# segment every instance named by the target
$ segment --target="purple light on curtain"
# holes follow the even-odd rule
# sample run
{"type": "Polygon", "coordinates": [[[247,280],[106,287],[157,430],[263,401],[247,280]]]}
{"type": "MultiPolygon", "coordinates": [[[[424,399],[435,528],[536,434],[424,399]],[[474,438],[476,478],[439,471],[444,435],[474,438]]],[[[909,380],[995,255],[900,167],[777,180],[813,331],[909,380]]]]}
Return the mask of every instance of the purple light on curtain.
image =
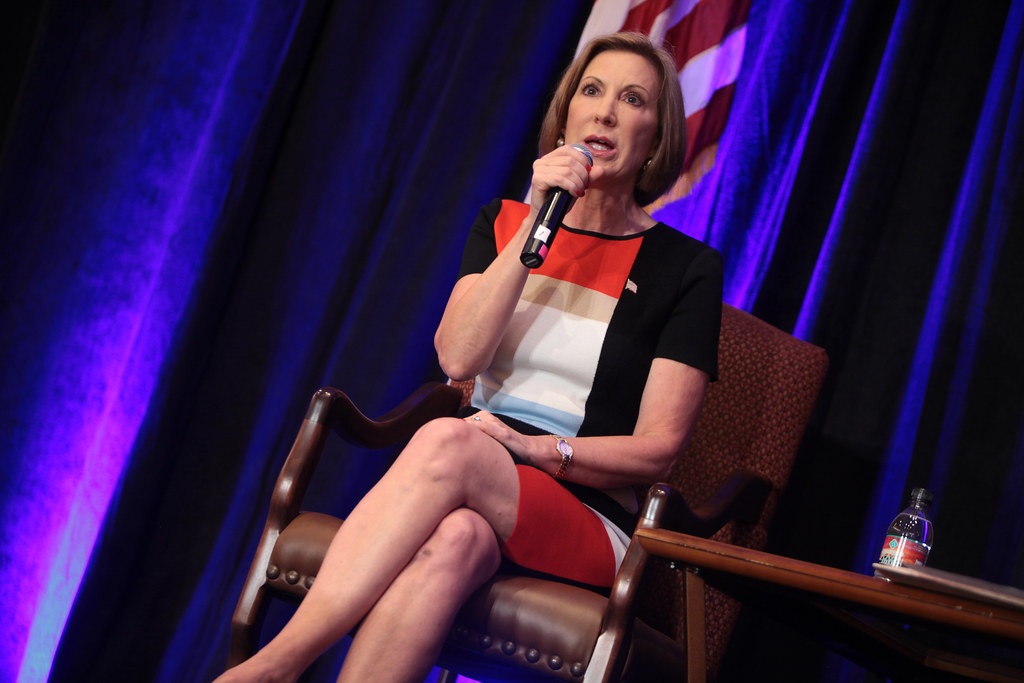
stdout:
{"type": "MultiPolygon", "coordinates": [[[[989,221],[1010,228],[1007,214],[1014,189],[1024,185],[1024,0],[1017,0],[1011,7],[1006,24],[1007,34],[1001,44],[995,71],[1005,76],[1005,88],[1013,79],[1011,108],[1005,130],[1005,141],[1000,153],[999,171],[997,175],[995,194],[998,200],[989,221]]],[[[1016,486],[1004,486],[994,514],[995,526],[985,553],[984,568],[998,568],[999,574],[993,571],[986,577],[997,582],[1020,585],[1020,548],[1024,547],[1024,517],[1021,499],[1016,486]]],[[[1024,481],[1024,415],[1016,421],[1021,426],[1011,460],[1012,466],[1005,481],[1012,482],[1024,481]]],[[[997,255],[1001,249],[997,245],[991,252],[997,255]]],[[[1000,243],[1005,233],[1000,233],[1000,243]]]]}
{"type": "Polygon", "coordinates": [[[257,114],[296,10],[282,3],[268,11],[252,2],[242,14],[234,4],[199,2],[56,12],[38,52],[45,56],[23,106],[29,107],[19,123],[36,145],[4,160],[26,169],[5,190],[4,205],[14,206],[14,234],[25,235],[24,261],[10,280],[18,298],[4,311],[4,319],[17,321],[19,336],[7,341],[5,402],[16,406],[15,428],[4,437],[7,474],[15,482],[0,503],[0,517],[7,550],[0,558],[8,574],[17,561],[20,591],[3,597],[4,626],[0,627],[0,680],[46,680],[56,647],[106,512],[116,499],[118,484],[150,405],[158,393],[162,367],[175,342],[244,137],[257,114]],[[52,71],[50,60],[67,64],[52,71]]]}
{"type": "MultiPolygon", "coordinates": [[[[753,3],[748,28],[747,47],[728,124],[720,140],[716,164],[688,196],[659,210],[655,217],[721,250],[725,258],[724,300],[748,311],[755,301],[771,263],[831,59],[837,49],[836,37],[819,57],[816,45],[799,43],[809,34],[793,35],[798,28],[788,26],[794,16],[801,16],[802,10],[785,3],[753,3]],[[807,87],[788,79],[780,63],[797,58],[816,63],[817,79],[807,87]]],[[[845,3],[837,21],[844,22],[850,3],[845,3]]],[[[839,36],[841,32],[829,28],[828,35],[839,36]]]]}
{"type": "MultiPolygon", "coordinates": [[[[79,421],[70,426],[54,425],[52,434],[26,444],[25,453],[34,453],[41,461],[62,469],[50,474],[48,484],[63,492],[58,509],[50,509],[43,525],[39,569],[46,574],[34,614],[19,679],[43,680],[104,516],[158,380],[159,371],[187,297],[195,264],[176,259],[170,242],[183,237],[182,206],[131,206],[137,197],[132,192],[117,209],[125,211],[149,231],[145,244],[132,244],[131,235],[109,234],[97,253],[98,262],[110,266],[101,283],[77,283],[83,288],[69,294],[75,303],[75,316],[55,320],[51,332],[55,340],[50,367],[70,370],[69,365],[77,365],[76,380],[87,391],[80,405],[69,386],[60,409],[78,412],[79,421]],[[83,356],[92,362],[82,367],[83,356]]],[[[211,131],[205,130],[198,143],[191,168],[163,168],[165,186],[189,187],[195,178],[196,166],[203,158],[211,131]]],[[[60,386],[60,378],[52,377],[43,385],[60,386]]],[[[102,217],[106,207],[92,207],[102,217]]]]}
{"type": "Polygon", "coordinates": [[[858,554],[865,568],[873,561],[882,532],[902,505],[902,499],[933,366],[943,328],[947,301],[945,295],[953,285],[960,260],[960,251],[967,236],[966,226],[956,219],[947,232],[943,253],[933,280],[927,308],[918,336],[918,341],[900,405],[899,411],[881,470],[881,477],[876,486],[861,535],[858,554]]]}
{"type": "MultiPolygon", "coordinates": [[[[61,407],[80,410],[78,421],[69,425],[57,424],[44,438],[26,443],[26,450],[56,469],[49,474],[48,484],[61,493],[55,507],[43,508],[45,517],[38,522],[36,569],[41,582],[34,600],[23,603],[31,623],[18,680],[45,680],[54,651],[105,512],[149,398],[162,355],[159,333],[150,336],[139,330],[154,303],[151,282],[144,271],[134,275],[122,272],[119,290],[92,297],[95,291],[82,291],[75,334],[65,335],[59,328],[53,331],[63,336],[55,353],[66,352],[66,358],[53,357],[52,366],[59,369],[83,355],[108,360],[95,365],[77,375],[83,384],[99,387],[95,392],[84,391],[84,406],[74,398],[64,401],[61,407]],[[108,326],[111,318],[127,324],[119,331],[108,326]],[[143,289],[142,296],[133,296],[135,288],[143,289]],[[130,367],[133,379],[125,378],[130,367]]],[[[36,505],[45,491],[36,489],[24,492],[36,505]]],[[[113,250],[108,255],[117,259],[129,255],[113,250]]]]}
{"type": "MultiPolygon", "coordinates": [[[[984,301],[987,297],[991,267],[1009,217],[1008,208],[998,195],[1012,196],[1012,191],[999,192],[999,188],[1017,187],[1021,181],[1020,157],[1021,153],[1020,130],[1022,126],[1020,77],[1022,0],[1012,6],[990,83],[938,267],[933,279],[930,295],[897,419],[884,461],[882,478],[876,486],[869,515],[862,530],[858,556],[867,564],[871,563],[881,531],[901,505],[926,394],[945,325],[947,304],[958,278],[974,275],[976,279],[972,300],[971,319],[966,321],[953,382],[950,389],[943,434],[953,444],[952,432],[959,430],[964,387],[970,374],[984,301]],[[973,229],[985,231],[981,255],[976,272],[964,273],[963,255],[973,229]],[[997,167],[991,161],[1006,149],[1006,162],[1001,159],[995,179],[984,170],[997,167]],[[1007,93],[1012,93],[1014,117],[1007,121],[1010,108],[1007,93]],[[984,210],[995,194],[990,213],[984,210]],[[1006,81],[1018,81],[1015,87],[1006,81]]],[[[935,507],[939,507],[952,453],[940,447],[929,486],[936,492],[935,507]]],[[[901,19],[905,5],[901,5],[893,34],[902,35],[901,19]]]]}
{"type": "MultiPolygon", "coordinates": [[[[792,128],[795,133],[793,138],[777,148],[780,159],[771,165],[775,176],[769,179],[770,185],[764,188],[745,230],[738,236],[734,231],[730,238],[735,246],[731,258],[736,263],[730,266],[724,293],[725,300],[748,311],[757,298],[772,259],[814,117],[823,89],[828,68],[836,51],[841,29],[831,33],[834,37],[818,69],[819,76],[811,89],[803,106],[802,120],[792,128]]],[[[757,62],[753,68],[751,80],[778,79],[773,73],[777,66],[772,59],[779,55],[767,49],[759,50],[757,62]]],[[[765,33],[772,40],[785,40],[785,26],[788,16],[785,7],[778,7],[771,14],[765,33]]],[[[765,113],[759,110],[765,104],[759,100],[765,95],[758,89],[751,88],[745,99],[743,110],[752,113],[752,122],[757,122],[765,113]]],[[[712,243],[726,244],[725,231],[713,228],[711,235],[712,243]]],[[[849,5],[845,3],[838,23],[842,27],[849,5]]],[[[764,131],[756,130],[757,135],[764,135],[764,131]]]]}
{"type": "Polygon", "coordinates": [[[973,373],[984,314],[992,283],[993,271],[1010,225],[1014,194],[1024,181],[1022,158],[1024,154],[1024,70],[1020,67],[1024,51],[1024,2],[1017,2],[1011,9],[988,88],[972,151],[972,159],[964,182],[961,202],[967,207],[964,212],[957,211],[957,217],[983,231],[981,248],[974,271],[974,281],[957,357],[957,361],[929,485],[936,492],[944,488],[959,439],[964,409],[963,399],[973,373]],[[994,178],[974,171],[978,169],[994,169],[994,178]]]}
{"type": "Polygon", "coordinates": [[[15,608],[15,623],[27,625],[27,636],[18,636],[3,668],[18,672],[19,680],[45,680],[54,650],[110,500],[153,391],[161,363],[183,304],[193,264],[173,255],[172,240],[191,241],[181,232],[177,213],[165,203],[176,180],[187,186],[189,175],[172,166],[160,170],[166,174],[158,185],[142,178],[159,172],[154,167],[142,168],[134,181],[120,176],[121,169],[84,186],[81,193],[69,199],[67,212],[81,217],[74,225],[83,235],[71,242],[69,252],[54,256],[53,295],[60,303],[48,311],[41,365],[45,372],[35,378],[37,399],[24,412],[45,425],[22,435],[19,452],[7,454],[32,469],[32,485],[5,502],[4,529],[30,561],[24,589],[15,608]],[[23,527],[12,517],[27,509],[33,524],[23,527]],[[122,183],[120,197],[113,192],[112,183],[122,183]]]}
{"type": "MultiPolygon", "coordinates": [[[[841,189],[809,283],[807,287],[793,334],[798,338],[811,339],[814,335],[814,327],[829,279],[833,256],[838,248],[846,219],[851,188],[857,185],[863,174],[871,173],[867,153],[875,123],[879,119],[884,95],[890,87],[888,81],[891,75],[892,47],[890,43],[878,72],[880,76],[873,89],[845,178],[841,189]]],[[[827,69],[837,49],[847,22],[848,4],[835,32],[816,93],[815,102],[820,91],[827,69]]]]}

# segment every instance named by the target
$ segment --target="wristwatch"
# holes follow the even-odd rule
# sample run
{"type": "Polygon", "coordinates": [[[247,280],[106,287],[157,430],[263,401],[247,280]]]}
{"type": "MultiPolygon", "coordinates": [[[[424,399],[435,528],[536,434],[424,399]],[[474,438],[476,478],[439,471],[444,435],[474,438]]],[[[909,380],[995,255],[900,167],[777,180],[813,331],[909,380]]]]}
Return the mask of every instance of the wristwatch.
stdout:
{"type": "Polygon", "coordinates": [[[574,452],[572,447],[566,439],[556,436],[556,449],[563,459],[557,472],[553,475],[555,479],[559,479],[563,478],[572,460],[574,452]]]}

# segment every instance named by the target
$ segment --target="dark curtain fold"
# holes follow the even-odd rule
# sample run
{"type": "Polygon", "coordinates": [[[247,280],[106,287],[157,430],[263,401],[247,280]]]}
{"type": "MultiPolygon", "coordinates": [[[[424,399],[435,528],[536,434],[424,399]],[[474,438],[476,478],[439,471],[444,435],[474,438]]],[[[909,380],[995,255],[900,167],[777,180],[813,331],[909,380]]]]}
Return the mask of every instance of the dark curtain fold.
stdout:
{"type": "MultiPolygon", "coordinates": [[[[424,380],[438,377],[431,337],[456,273],[462,242],[477,208],[496,196],[520,196],[526,185],[540,119],[555,80],[570,58],[592,3],[401,2],[397,3],[188,1],[81,5],[55,0],[8,26],[39,26],[31,53],[22,37],[10,64],[27,66],[3,88],[13,94],[0,169],[0,301],[1,416],[0,570],[24,577],[25,592],[4,596],[0,678],[39,680],[52,668],[52,680],[208,681],[224,666],[231,612],[264,520],[267,496],[312,392],[323,383],[343,387],[369,413],[384,412],[424,380]]],[[[936,492],[934,566],[1021,586],[1024,503],[1015,489],[1024,478],[1024,357],[1019,348],[1024,162],[1024,0],[954,3],[903,0],[753,2],[744,65],[716,165],[691,196],[660,210],[657,217],[720,248],[727,262],[727,300],[828,349],[833,369],[769,539],[771,551],[861,571],[876,557],[883,530],[913,485],[936,492]]],[[[723,678],[864,679],[761,616],[744,612],[723,678]]],[[[387,456],[334,444],[307,506],[343,515],[384,468],[387,456]]],[[[333,653],[308,680],[334,680],[339,653],[333,653]]]]}

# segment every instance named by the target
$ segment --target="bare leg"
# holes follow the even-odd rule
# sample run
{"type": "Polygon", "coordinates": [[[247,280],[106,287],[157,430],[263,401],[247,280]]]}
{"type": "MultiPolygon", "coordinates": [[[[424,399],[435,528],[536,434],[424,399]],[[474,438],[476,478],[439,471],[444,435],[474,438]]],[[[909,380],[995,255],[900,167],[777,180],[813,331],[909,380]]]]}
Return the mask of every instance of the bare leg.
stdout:
{"type": "Polygon", "coordinates": [[[465,508],[454,510],[443,520],[434,534],[390,586],[361,624],[346,657],[339,682],[371,681],[383,683],[405,683],[424,680],[435,660],[459,608],[472,592],[496,571],[500,561],[500,552],[494,532],[480,515],[465,508]]]}
{"type": "Polygon", "coordinates": [[[355,508],[334,538],[313,587],[282,631],[251,659],[226,673],[220,681],[293,681],[323,651],[350,631],[369,611],[435,531],[442,519],[457,508],[464,507],[477,512],[501,542],[507,539],[514,528],[518,498],[518,479],[506,449],[477,429],[457,419],[434,420],[419,431],[388,472],[355,508]]]}

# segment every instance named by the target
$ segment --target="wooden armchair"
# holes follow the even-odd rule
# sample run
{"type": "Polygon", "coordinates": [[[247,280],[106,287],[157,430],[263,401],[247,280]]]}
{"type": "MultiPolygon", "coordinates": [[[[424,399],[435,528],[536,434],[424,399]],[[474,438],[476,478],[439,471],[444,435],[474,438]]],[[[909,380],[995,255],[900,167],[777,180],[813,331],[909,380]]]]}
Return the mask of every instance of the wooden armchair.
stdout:
{"type": "MultiPolygon", "coordinates": [[[[453,670],[479,680],[659,681],[680,678],[687,665],[685,645],[688,620],[707,628],[707,670],[716,672],[740,607],[720,594],[708,592],[705,619],[685,620],[685,575],[660,562],[648,564],[648,555],[634,540],[608,596],[546,578],[500,573],[476,592],[461,610],[441,657],[442,681],[454,680],[453,670]]],[[[825,352],[728,305],[723,305],[719,381],[711,385],[689,448],[667,482],[650,487],[639,526],[668,528],[754,548],[764,547],[767,526],[786,481],[829,363],[825,352]]],[[[315,512],[300,512],[300,504],[331,431],[361,446],[382,447],[403,441],[428,419],[456,413],[469,388],[429,383],[389,414],[374,421],[363,416],[342,392],[326,387],[315,394],[272,496],[268,520],[233,618],[229,667],[255,653],[269,598],[301,601],[314,579],[327,547],[342,520],[315,512]]],[[[704,675],[705,662],[690,660],[690,672],[699,678],[704,675]]]]}

